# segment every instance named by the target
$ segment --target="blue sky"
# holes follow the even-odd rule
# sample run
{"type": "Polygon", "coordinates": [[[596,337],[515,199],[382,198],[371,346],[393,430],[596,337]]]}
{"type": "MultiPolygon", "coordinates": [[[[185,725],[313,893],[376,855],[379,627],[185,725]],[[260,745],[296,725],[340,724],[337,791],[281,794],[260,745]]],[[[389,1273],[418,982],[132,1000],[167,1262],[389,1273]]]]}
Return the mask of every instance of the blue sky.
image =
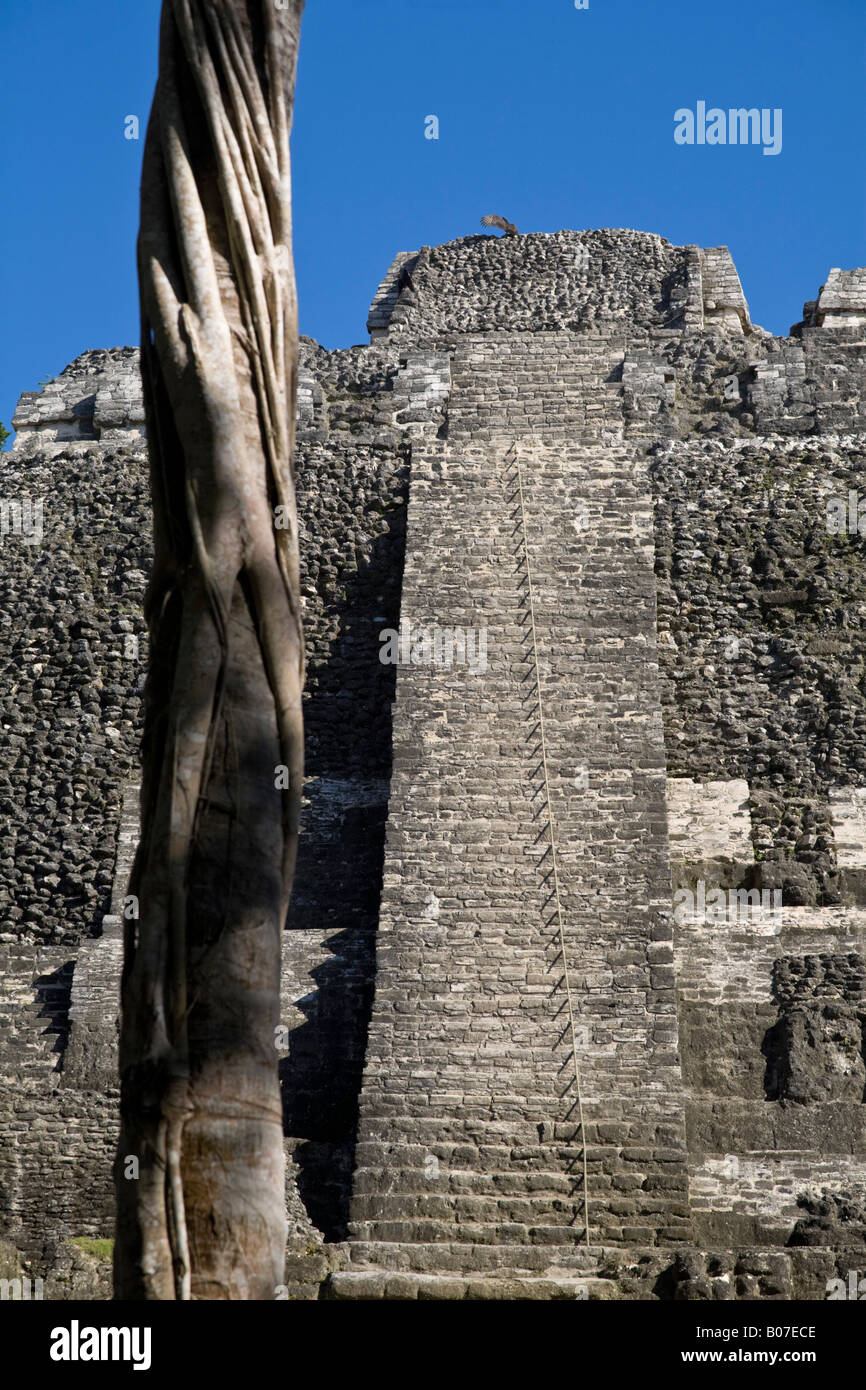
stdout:
{"type": "MultiPolygon", "coordinates": [[[[303,28],[294,140],[295,250],[302,330],[331,348],[364,341],[369,300],[394,253],[475,233],[482,213],[501,212],[525,231],[626,226],[659,233],[676,243],[730,245],[755,322],[785,334],[833,266],[865,265],[866,5],[863,0],[733,0],[708,6],[697,0],[593,0],[585,11],[561,0],[308,0],[303,28]],[[673,112],[701,101],[715,107],[783,108],[783,149],[775,158],[754,147],[676,146],[673,112]],[[439,140],[425,139],[425,116],[439,117],[439,140]]],[[[143,133],[155,78],[159,0],[3,0],[0,35],[4,63],[0,132],[0,309],[0,418],[8,427],[17,397],[88,348],[138,343],[134,249],[143,133]],[[126,116],[141,117],[142,140],[124,139],[126,116]]]]}

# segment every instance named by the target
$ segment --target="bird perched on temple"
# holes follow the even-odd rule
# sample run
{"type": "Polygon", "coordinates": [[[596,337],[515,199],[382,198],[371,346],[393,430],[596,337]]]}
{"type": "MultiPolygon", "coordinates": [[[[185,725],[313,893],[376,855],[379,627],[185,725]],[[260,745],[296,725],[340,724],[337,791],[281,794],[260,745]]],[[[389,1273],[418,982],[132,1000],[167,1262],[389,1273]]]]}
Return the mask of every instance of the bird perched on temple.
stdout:
{"type": "Polygon", "coordinates": [[[506,219],[496,215],[489,214],[481,217],[481,225],[485,227],[495,227],[503,231],[506,236],[514,236],[518,235],[518,230],[515,225],[506,219]]]}

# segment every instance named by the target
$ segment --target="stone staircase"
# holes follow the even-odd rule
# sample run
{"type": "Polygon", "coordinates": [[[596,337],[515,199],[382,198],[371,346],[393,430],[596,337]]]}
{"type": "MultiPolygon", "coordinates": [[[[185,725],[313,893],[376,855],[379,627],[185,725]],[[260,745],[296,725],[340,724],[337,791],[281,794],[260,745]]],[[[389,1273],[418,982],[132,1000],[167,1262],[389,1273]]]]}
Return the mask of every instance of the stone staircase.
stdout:
{"type": "MultiPolygon", "coordinates": [[[[518,1262],[513,1269],[492,1270],[486,1275],[471,1278],[445,1273],[397,1272],[381,1268],[341,1270],[330,1274],[320,1296],[327,1300],[484,1300],[557,1301],[561,1300],[606,1301],[615,1297],[616,1285],[610,1280],[552,1271],[540,1277],[519,1269],[520,1252],[502,1247],[503,1259],[515,1258],[518,1262]]],[[[472,1246],[452,1246],[456,1270],[463,1269],[472,1257],[472,1246]]],[[[442,1247],[436,1247],[436,1258],[441,1268],[443,1258],[442,1247]]]]}
{"type": "Polygon", "coordinates": [[[100,936],[81,941],[73,975],[70,1009],[70,1040],[64,1064],[64,1085],[88,1090],[112,1090],[118,1087],[118,1046],[121,978],[123,962],[124,928],[124,906],[140,831],[140,781],[137,777],[124,784],[110,910],[102,919],[100,936]]]}
{"type": "Polygon", "coordinates": [[[105,1237],[113,1226],[112,1162],[117,1132],[116,1026],[121,959],[123,898],[137,838],[137,785],[127,785],[119,831],[112,914],[103,920],[104,935],[81,942],[73,961],[68,947],[42,948],[24,943],[0,946],[0,1052],[5,1064],[0,1086],[0,1179],[8,1233],[20,1249],[42,1269],[46,1227],[52,1233],[48,1244],[73,1236],[105,1237]]]}
{"type": "Polygon", "coordinates": [[[42,949],[24,944],[10,944],[0,947],[0,1056],[15,1069],[2,1079],[13,1084],[31,1081],[35,1084],[56,1085],[68,1029],[69,994],[73,968],[68,951],[62,948],[42,949]]]}
{"type": "Polygon", "coordinates": [[[664,803],[665,771],[656,661],[651,494],[640,447],[622,443],[622,387],[616,379],[624,348],[557,334],[514,335],[509,340],[468,339],[454,353],[446,439],[422,439],[414,446],[402,614],[411,663],[398,666],[392,783],[373,1011],[362,1092],[350,1231],[350,1269],[331,1276],[327,1297],[598,1297],[611,1286],[590,1287],[604,1248],[675,1245],[690,1234],[669,916],[670,874],[664,803]],[[475,663],[435,664],[435,629],[475,633],[475,663]],[[568,1012],[571,993],[585,1123],[582,1127],[568,1012]],[[559,906],[571,988],[564,983],[559,906]],[[589,1191],[589,1231],[583,1186],[585,1156],[589,1191]],[[531,1280],[531,1294],[503,1292],[531,1280]],[[438,1295],[439,1280],[464,1291],[438,1295]]]}

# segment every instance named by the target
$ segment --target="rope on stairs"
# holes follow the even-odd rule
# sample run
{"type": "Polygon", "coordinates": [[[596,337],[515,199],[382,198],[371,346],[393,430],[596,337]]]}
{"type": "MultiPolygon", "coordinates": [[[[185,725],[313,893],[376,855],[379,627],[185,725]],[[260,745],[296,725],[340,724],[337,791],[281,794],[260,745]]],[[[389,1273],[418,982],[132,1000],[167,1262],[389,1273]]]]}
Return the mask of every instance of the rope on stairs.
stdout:
{"type": "Polygon", "coordinates": [[[550,796],[543,702],[539,668],[532,569],[527,540],[527,528],[519,445],[513,443],[508,453],[512,452],[516,463],[521,517],[523,549],[527,573],[532,645],[539,716],[539,723],[545,796],[548,813],[553,880],[560,949],[562,957],[572,1049],[575,1083],[582,1144],[584,1191],[584,1217],[586,1248],[590,1249],[590,1222],[586,1132],[583,1117],[582,1092],[577,1047],[574,1010],[566,948],[559,884],[554,814],[550,796]]]}

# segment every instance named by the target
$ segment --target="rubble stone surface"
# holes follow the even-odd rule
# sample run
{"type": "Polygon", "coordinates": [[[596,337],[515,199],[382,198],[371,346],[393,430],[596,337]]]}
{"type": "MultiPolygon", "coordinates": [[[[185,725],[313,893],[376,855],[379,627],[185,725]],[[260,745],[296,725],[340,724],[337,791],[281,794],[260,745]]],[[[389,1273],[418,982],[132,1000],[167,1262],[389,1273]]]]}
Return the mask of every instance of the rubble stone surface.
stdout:
{"type": "MultiPolygon", "coordinates": [[[[679,247],[646,232],[605,230],[467,239],[397,255],[372,301],[369,346],[330,352],[301,340],[297,467],[308,662],[305,826],[283,951],[283,1083],[290,1227],[286,1283],[289,1298],[818,1298],[862,1240],[866,852],[857,835],[866,776],[866,604],[858,496],[866,449],[865,271],[833,271],[787,339],[754,326],[728,248],[679,247]],[[675,919],[671,888],[725,889],[724,914],[675,919]],[[747,895],[781,894],[780,914],[753,913],[747,895]],[[382,660],[389,634],[398,634],[396,664],[382,660]]],[[[0,555],[0,1075],[0,1233],[26,1268],[65,1289],[102,1284],[71,1259],[64,1241],[111,1236],[119,931],[134,828],[145,632],[140,613],[150,554],[146,451],[135,348],[87,352],[42,391],[21,396],[13,452],[4,455],[0,555]]]]}

